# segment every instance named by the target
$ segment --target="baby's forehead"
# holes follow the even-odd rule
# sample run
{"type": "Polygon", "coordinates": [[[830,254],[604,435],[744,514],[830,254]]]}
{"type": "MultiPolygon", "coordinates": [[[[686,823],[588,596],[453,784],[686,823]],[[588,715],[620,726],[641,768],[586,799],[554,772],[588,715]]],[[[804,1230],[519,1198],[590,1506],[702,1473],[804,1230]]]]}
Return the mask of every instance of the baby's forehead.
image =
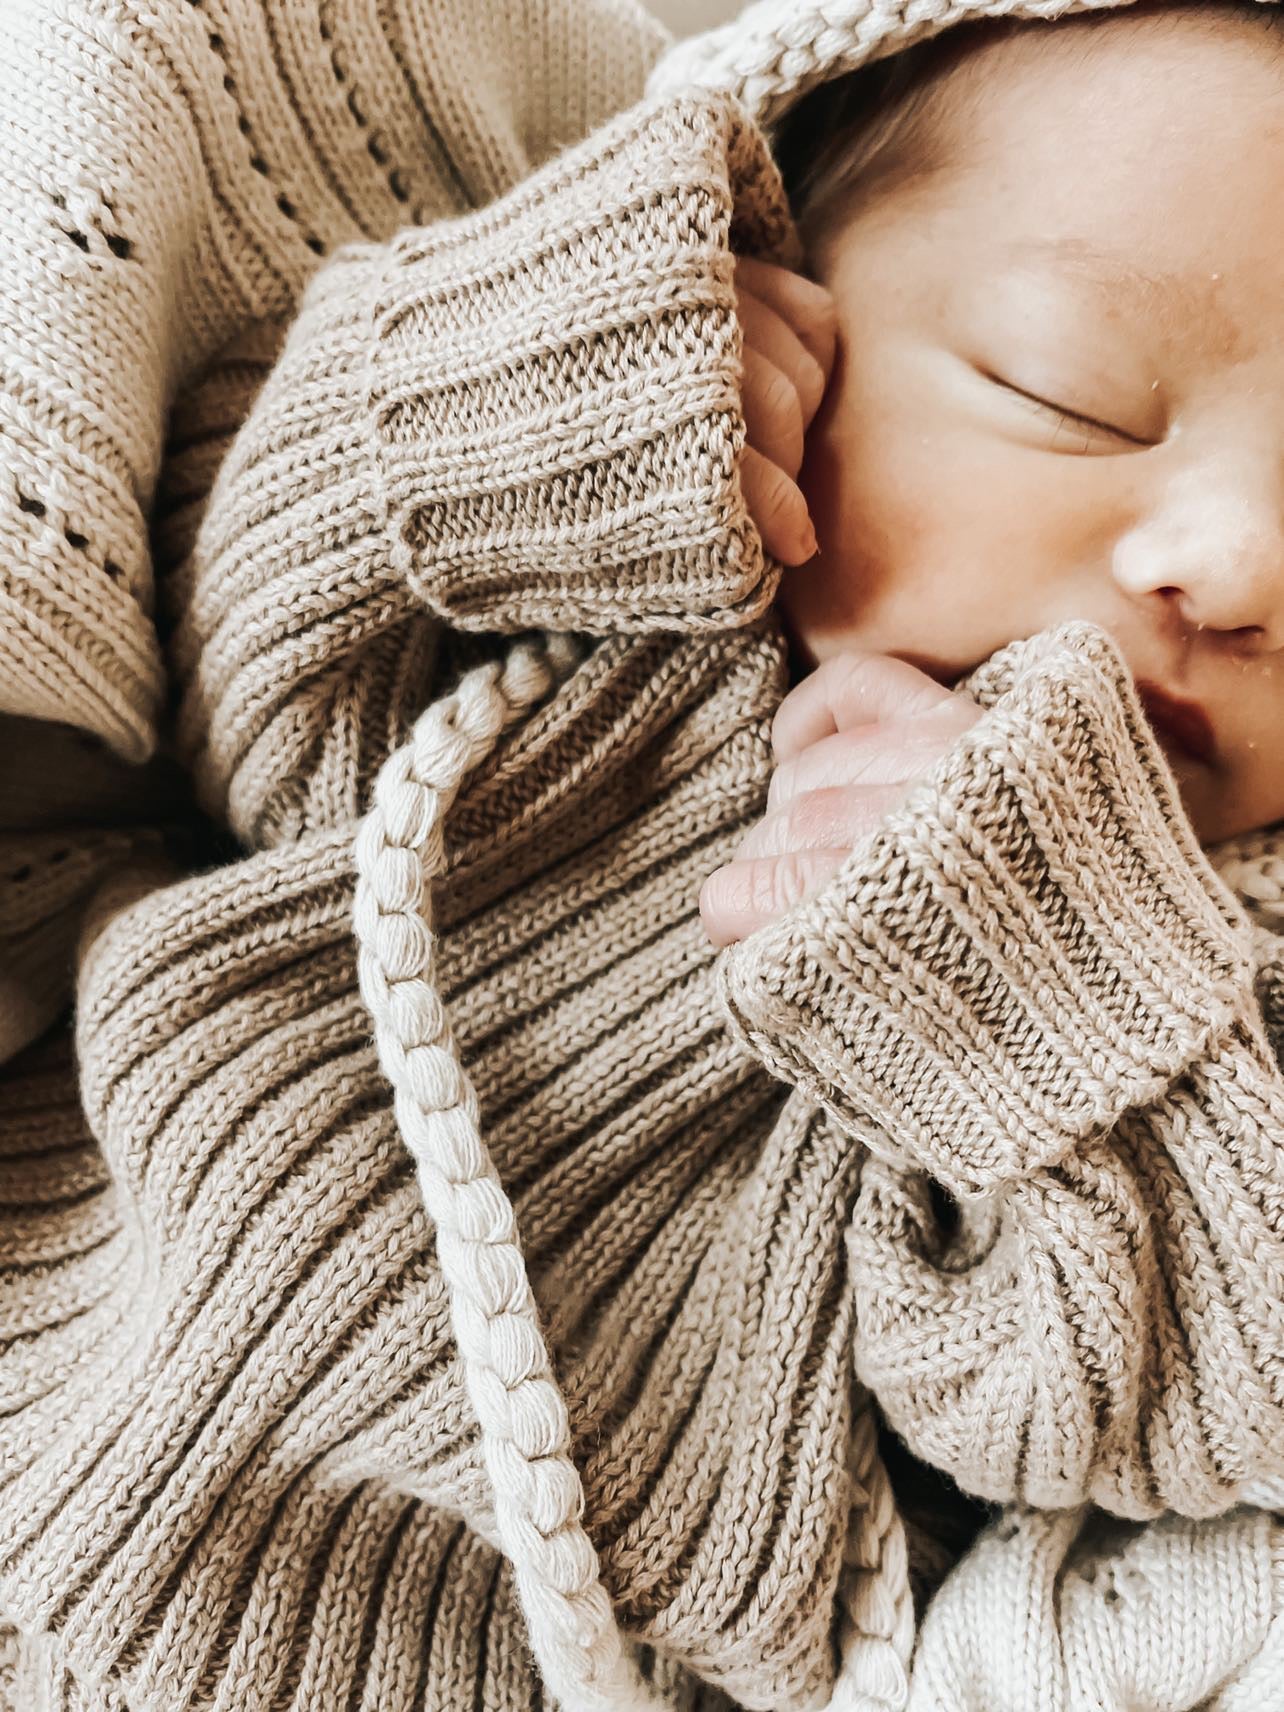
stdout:
{"type": "MultiPolygon", "coordinates": [[[[901,99],[914,103],[924,133],[936,131],[938,144],[956,156],[965,155],[988,136],[1015,98],[1027,134],[1066,137],[1085,123],[1085,107],[1115,122],[1122,143],[1138,115],[1134,104],[1112,105],[1109,92],[1134,86],[1159,97],[1165,132],[1182,129],[1182,82],[1196,83],[1240,104],[1248,93],[1245,80],[1260,71],[1278,84],[1284,62],[1284,12],[1276,0],[1169,0],[1164,4],[1106,0],[1104,8],[1050,19],[980,20],[957,27],[931,44],[919,77],[901,92],[901,99]],[[1162,71],[1168,80],[1156,86],[1156,74],[1162,71]]],[[[1073,173],[1077,158],[1068,153],[1060,166],[1073,173]]]]}
{"type": "MultiPolygon", "coordinates": [[[[1274,317],[1284,299],[1284,241],[1278,216],[1278,187],[1284,180],[1284,60],[1274,35],[1239,24],[1223,31],[1180,5],[1158,16],[1150,9],[1075,20],[1076,29],[1030,22],[1000,35],[981,35],[944,70],[921,107],[923,169],[890,184],[888,197],[920,198],[943,221],[955,215],[996,248],[1017,249],[1065,274],[1100,298],[1175,323],[1207,316],[1237,291],[1260,299],[1274,317]]],[[[1254,17],[1267,10],[1256,0],[1254,17]]]]}
{"type": "Polygon", "coordinates": [[[1233,361],[1246,354],[1240,328],[1224,311],[1221,269],[1206,272],[1200,266],[1149,264],[1143,250],[1126,245],[1106,246],[1053,230],[1048,235],[997,243],[996,251],[1006,266],[1040,272],[1071,283],[1079,292],[1094,299],[1107,315],[1115,308],[1125,311],[1131,320],[1176,335],[1198,326],[1206,335],[1216,331],[1223,354],[1233,361]]]}
{"type": "Polygon", "coordinates": [[[840,79],[810,138],[798,126],[789,135],[798,218],[812,264],[827,272],[848,245],[868,238],[871,219],[912,231],[921,242],[916,264],[936,272],[956,238],[968,266],[998,266],[998,248],[1016,243],[1051,251],[1040,258],[1103,309],[1229,358],[1242,331],[1253,349],[1279,344],[1284,308],[1284,248],[1277,208],[1284,167],[1284,33],[1261,25],[1280,21],[1281,8],[1267,0],[1246,4],[1145,6],[1045,20],[987,22],[960,26],[869,69],[871,83],[840,79]]]}

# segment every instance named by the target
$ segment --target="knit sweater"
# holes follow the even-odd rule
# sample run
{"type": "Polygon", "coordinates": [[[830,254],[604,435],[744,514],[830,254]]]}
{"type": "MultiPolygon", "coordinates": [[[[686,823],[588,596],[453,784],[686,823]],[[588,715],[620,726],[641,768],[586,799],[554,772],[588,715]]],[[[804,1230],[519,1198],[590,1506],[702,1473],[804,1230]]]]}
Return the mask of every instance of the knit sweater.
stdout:
{"type": "MultiPolygon", "coordinates": [[[[75,720],[133,756],[155,743],[163,620],[184,765],[241,848],[188,875],[145,838],[102,863],[81,927],[75,1034],[28,1046],[1,1083],[0,1608],[15,1706],[105,1708],[775,1707],[1030,1704],[1045,1661],[1064,1646],[1060,1706],[1091,1705],[1103,1682],[1176,1708],[1260,1675],[1265,1649],[1180,1597],[1180,1541],[1255,1587],[1261,1637],[1278,1607],[1271,1527],[1233,1507],[1271,1501],[1284,1469],[1281,1410],[1274,844],[1226,854],[1251,916],[1198,850],[1113,644],[1082,625],[1004,651],[972,683],[988,713],[817,896],[742,944],[714,953],[695,913],[700,883],[765,808],[771,717],[788,681],[774,582],[742,503],[733,251],[798,258],[746,67],[789,58],[771,6],[745,32],[736,83],[716,42],[697,91],[682,49],[642,86],[660,38],[626,7],[452,10],[433,20],[376,4],[79,5],[49,24],[34,3],[5,14],[7,72],[30,120],[4,161],[34,235],[3,258],[5,312],[27,345],[6,408],[22,426],[8,534],[6,660],[10,712],[75,720]],[[1188,1642],[1159,1661],[1106,1602],[1037,1613],[1027,1597],[1072,1536],[992,1531],[930,1609],[913,1686],[907,1556],[865,1386],[913,1448],[985,1498],[1211,1519],[1157,1524],[1146,1559],[1188,1642]],[[100,353],[113,327],[136,384],[106,386],[100,353]],[[27,332],[38,286],[56,337],[27,332]],[[55,148],[36,118],[72,108],[55,148]]],[[[871,15],[813,31],[772,87],[846,67],[917,26],[871,15]]],[[[1082,1561],[1135,1565],[1125,1537],[1098,1536],[1082,1561]]]]}

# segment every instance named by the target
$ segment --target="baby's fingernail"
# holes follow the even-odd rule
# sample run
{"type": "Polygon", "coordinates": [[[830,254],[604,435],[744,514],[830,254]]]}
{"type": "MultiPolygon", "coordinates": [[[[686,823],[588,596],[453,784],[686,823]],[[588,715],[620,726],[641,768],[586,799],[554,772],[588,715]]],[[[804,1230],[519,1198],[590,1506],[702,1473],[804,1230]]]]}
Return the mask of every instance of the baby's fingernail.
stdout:
{"type": "Polygon", "coordinates": [[[808,559],[819,556],[820,548],[814,525],[809,522],[804,542],[805,551],[808,559]]]}

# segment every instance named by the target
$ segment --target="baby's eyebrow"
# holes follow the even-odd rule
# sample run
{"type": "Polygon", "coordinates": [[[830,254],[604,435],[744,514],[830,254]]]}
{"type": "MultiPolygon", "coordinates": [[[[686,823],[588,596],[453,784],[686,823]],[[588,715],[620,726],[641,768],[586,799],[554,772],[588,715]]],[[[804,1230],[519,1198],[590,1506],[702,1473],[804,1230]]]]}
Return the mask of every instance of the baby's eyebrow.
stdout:
{"type": "Polygon", "coordinates": [[[1180,336],[1193,326],[1212,327],[1221,335],[1219,346],[1226,357],[1234,361],[1240,354],[1240,331],[1209,289],[1219,276],[1200,281],[1170,271],[1146,269],[1127,257],[1072,236],[1013,243],[1008,246],[1016,258],[1041,263],[1053,262],[1061,272],[1067,270],[1108,294],[1131,296],[1145,314],[1152,317],[1161,329],[1180,336]]]}

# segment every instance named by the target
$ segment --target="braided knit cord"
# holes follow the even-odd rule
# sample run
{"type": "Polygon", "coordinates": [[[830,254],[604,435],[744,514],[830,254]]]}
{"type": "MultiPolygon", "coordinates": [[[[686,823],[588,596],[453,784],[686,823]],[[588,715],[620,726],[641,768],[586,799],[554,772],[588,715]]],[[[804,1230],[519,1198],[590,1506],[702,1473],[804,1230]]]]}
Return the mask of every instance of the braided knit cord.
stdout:
{"type": "Polygon", "coordinates": [[[905,1532],[878,1446],[876,1415],[868,1391],[858,1386],[848,1456],[851,1501],[839,1590],[840,1616],[840,1668],[825,1712],[901,1712],[909,1698],[909,1663],[916,1635],[905,1532]]]}
{"type": "Polygon", "coordinates": [[[661,1703],[643,1681],[614,1617],[599,1575],[597,1555],[579,1519],[584,1504],[581,1482],[569,1454],[569,1422],[552,1369],[518,1239],[515,1215],[480,1134],[478,1097],[465,1071],[435,984],[436,940],[431,924],[431,882],[444,868],[443,822],[463,778],[493,747],[501,732],[566,676],[575,659],[570,638],[551,637],[545,645],[525,639],[512,646],[503,668],[491,661],[469,672],[451,695],[433,703],[382,769],[356,842],[357,880],[354,917],[361,994],[373,1020],[380,1063],[394,1093],[398,1127],[416,1162],[419,1190],[436,1230],[438,1260],[450,1294],[453,1327],[494,1496],[497,1530],[513,1569],[533,1652],[547,1686],[567,1712],[657,1712],[661,1703]]]}

